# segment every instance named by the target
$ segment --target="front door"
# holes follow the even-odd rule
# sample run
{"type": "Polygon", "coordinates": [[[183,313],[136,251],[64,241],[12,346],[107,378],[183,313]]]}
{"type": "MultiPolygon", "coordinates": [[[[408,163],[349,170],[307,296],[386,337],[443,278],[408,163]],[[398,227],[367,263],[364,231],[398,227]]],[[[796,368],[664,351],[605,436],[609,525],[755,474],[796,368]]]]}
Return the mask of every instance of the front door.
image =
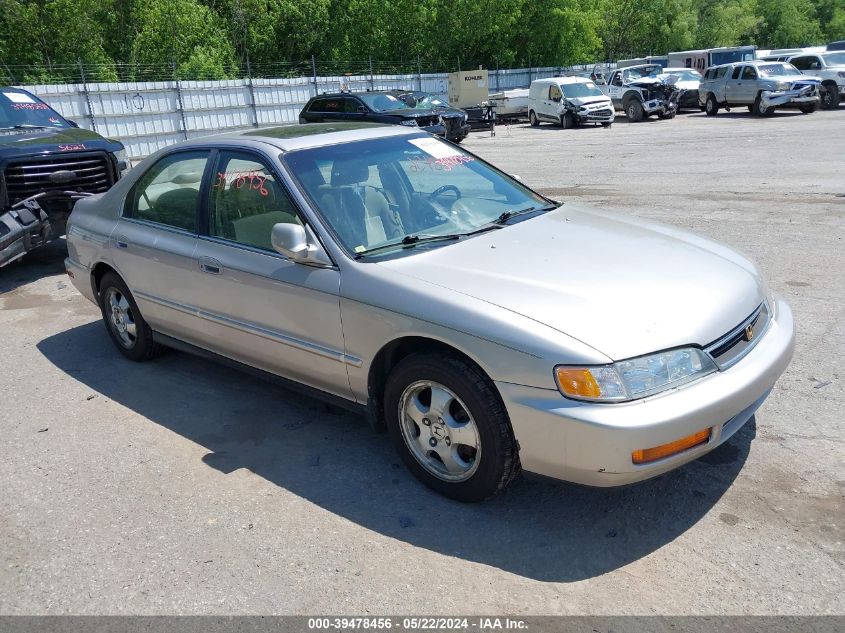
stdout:
{"type": "Polygon", "coordinates": [[[194,265],[198,272],[201,301],[198,307],[205,347],[239,361],[346,398],[351,398],[340,318],[339,297],[340,272],[334,268],[317,268],[295,263],[274,251],[271,245],[271,230],[276,223],[304,223],[271,162],[261,155],[239,150],[221,150],[214,168],[214,181],[210,188],[203,225],[196,249],[194,265]]]}

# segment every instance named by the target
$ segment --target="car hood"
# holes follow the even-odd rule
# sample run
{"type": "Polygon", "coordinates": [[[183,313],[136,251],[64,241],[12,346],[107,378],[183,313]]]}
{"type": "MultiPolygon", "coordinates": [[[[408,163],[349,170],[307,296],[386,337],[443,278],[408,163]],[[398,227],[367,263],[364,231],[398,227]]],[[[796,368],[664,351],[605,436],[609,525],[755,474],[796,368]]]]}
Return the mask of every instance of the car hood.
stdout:
{"type": "Polygon", "coordinates": [[[682,345],[707,345],[734,328],[764,300],[763,283],[754,264],[729,248],[675,228],[608,213],[565,206],[554,211],[458,242],[379,262],[393,272],[454,291],[506,309],[577,339],[617,361],[682,345]]]}
{"type": "Polygon", "coordinates": [[[583,106],[596,103],[607,103],[611,100],[606,95],[598,96],[594,95],[594,96],[583,97],[573,98],[568,98],[569,102],[577,106],[583,106]]]}
{"type": "Polygon", "coordinates": [[[104,138],[95,132],[80,128],[32,128],[28,129],[0,130],[0,157],[69,151],[100,150],[114,152],[124,147],[117,141],[104,138]]]}

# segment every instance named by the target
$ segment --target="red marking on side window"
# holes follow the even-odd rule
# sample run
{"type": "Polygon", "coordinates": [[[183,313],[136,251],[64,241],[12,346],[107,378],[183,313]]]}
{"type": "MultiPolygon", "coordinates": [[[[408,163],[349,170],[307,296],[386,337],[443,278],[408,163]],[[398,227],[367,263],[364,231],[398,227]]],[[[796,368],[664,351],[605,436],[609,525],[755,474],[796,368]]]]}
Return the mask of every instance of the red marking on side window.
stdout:
{"type": "Polygon", "coordinates": [[[263,174],[256,170],[246,171],[218,172],[214,183],[212,189],[225,189],[227,185],[231,188],[242,189],[246,184],[248,189],[256,191],[262,196],[267,196],[270,192],[265,186],[267,179],[267,175],[263,174]]]}

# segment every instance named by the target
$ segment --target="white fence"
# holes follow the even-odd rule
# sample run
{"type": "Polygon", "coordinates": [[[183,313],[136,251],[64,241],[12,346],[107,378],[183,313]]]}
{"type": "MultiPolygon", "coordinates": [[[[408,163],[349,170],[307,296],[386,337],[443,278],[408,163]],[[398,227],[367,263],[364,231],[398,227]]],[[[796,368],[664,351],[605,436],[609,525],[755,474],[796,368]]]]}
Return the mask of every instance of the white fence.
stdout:
{"type": "MultiPolygon", "coordinates": [[[[352,91],[403,89],[421,90],[445,97],[447,90],[447,73],[429,74],[334,76],[226,80],[222,81],[184,81],[45,85],[23,86],[47,102],[64,116],[107,137],[119,139],[124,143],[131,158],[138,160],[167,145],[181,140],[220,132],[285,123],[297,122],[301,107],[315,94],[340,90],[342,83],[352,91]]],[[[565,72],[561,67],[489,70],[490,92],[529,86],[532,79],[549,77],[565,72]]]]}

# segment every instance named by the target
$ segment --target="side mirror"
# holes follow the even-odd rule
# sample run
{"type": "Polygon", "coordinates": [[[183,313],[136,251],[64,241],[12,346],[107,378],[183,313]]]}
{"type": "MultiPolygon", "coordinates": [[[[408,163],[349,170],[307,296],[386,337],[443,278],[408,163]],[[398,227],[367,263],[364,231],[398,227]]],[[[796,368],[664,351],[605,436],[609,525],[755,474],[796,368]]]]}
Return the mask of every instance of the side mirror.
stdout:
{"type": "Polygon", "coordinates": [[[273,226],[271,233],[271,243],[274,250],[293,261],[299,263],[321,267],[331,266],[331,261],[323,249],[312,236],[310,240],[305,227],[299,224],[289,223],[278,223],[273,226]]]}

